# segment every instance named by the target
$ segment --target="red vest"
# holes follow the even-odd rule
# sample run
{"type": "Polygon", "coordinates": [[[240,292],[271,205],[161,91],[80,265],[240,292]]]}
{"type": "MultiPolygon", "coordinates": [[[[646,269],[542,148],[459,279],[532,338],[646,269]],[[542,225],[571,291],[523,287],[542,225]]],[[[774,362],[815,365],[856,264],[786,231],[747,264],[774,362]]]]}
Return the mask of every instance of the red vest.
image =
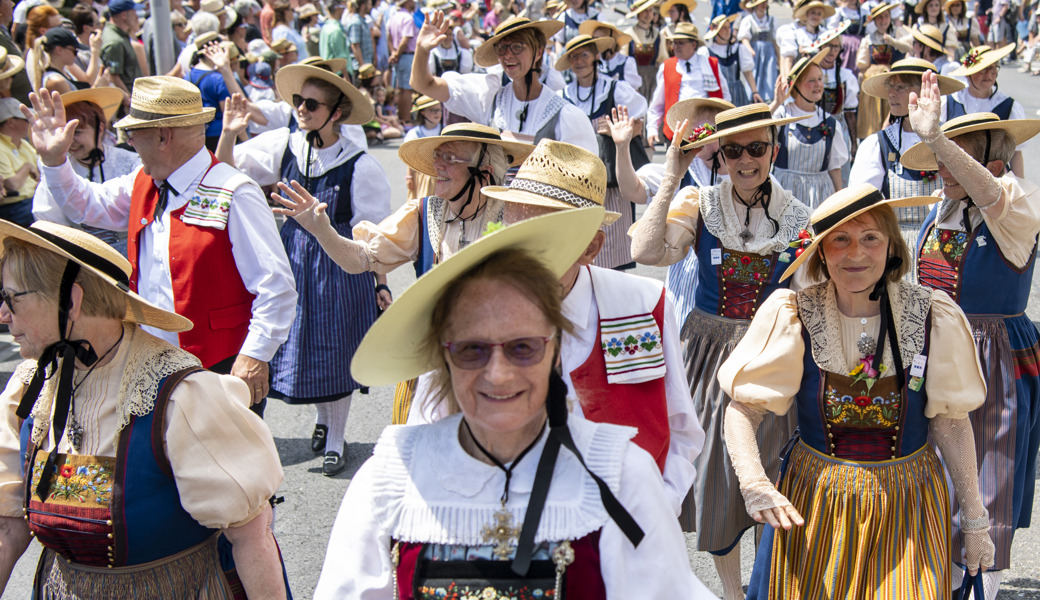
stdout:
{"type": "MultiPolygon", "coordinates": [[[[670,430],[664,377],[633,384],[610,384],[607,380],[604,352],[598,347],[600,337],[596,337],[597,346],[582,365],[570,373],[571,381],[580,402],[584,417],[590,421],[636,427],[638,432],[633,441],[651,455],[663,473],[670,440],[670,430]]],[[[663,321],[664,317],[665,295],[664,290],[652,314],[663,335],[665,329],[663,321]]],[[[662,343],[678,343],[678,340],[662,340],[662,343]]]]}
{"type": "MultiPolygon", "coordinates": [[[[194,325],[193,329],[179,334],[180,347],[197,356],[206,368],[238,354],[247,334],[255,296],[246,289],[233,256],[228,230],[186,224],[179,219],[186,207],[170,212],[169,262],[175,312],[191,320],[194,325]]],[[[152,178],[140,170],[133,183],[128,232],[128,257],[132,267],[130,286],[135,293],[138,287],[140,233],[151,223],[159,192],[152,178]]],[[[211,153],[211,168],[220,162],[211,153]]]]}
{"type": "MultiPolygon", "coordinates": [[[[663,75],[665,106],[665,114],[679,99],[682,76],[677,69],[678,57],[671,57],[664,62],[663,75]]],[[[708,97],[722,99],[724,98],[717,58],[709,55],[708,59],[719,89],[708,93],[708,97]]],[[[671,141],[674,132],[667,123],[667,117],[663,125],[664,135],[671,141]]]]}

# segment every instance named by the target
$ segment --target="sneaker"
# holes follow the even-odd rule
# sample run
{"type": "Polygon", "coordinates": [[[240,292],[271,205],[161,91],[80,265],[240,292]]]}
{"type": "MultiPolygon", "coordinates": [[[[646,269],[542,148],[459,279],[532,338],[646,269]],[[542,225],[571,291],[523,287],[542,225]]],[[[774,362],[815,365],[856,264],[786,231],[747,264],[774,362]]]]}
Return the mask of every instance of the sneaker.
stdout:
{"type": "Polygon", "coordinates": [[[346,443],[344,443],[342,452],[338,453],[333,451],[325,452],[324,461],[322,468],[323,475],[327,477],[334,477],[343,471],[346,467],[346,443]]]}
{"type": "Polygon", "coordinates": [[[311,443],[311,449],[314,454],[320,454],[324,452],[326,444],[326,438],[328,429],[326,425],[321,425],[316,425],[312,434],[311,443]]]}

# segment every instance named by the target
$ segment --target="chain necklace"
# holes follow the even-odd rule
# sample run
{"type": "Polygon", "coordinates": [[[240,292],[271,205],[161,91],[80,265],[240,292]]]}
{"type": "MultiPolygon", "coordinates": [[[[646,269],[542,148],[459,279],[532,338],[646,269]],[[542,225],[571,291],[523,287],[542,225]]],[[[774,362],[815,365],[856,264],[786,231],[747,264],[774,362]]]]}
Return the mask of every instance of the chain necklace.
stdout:
{"type": "Polygon", "coordinates": [[[100,359],[90,366],[86,373],[81,380],[73,385],[72,390],[72,396],[73,400],[70,404],[68,428],[68,438],[71,446],[76,453],[80,453],[84,431],[82,426],[75,417],[75,397],[78,390],[92,373],[96,367],[104,361],[120,344],[124,336],[125,329],[122,329],[118,339],[100,359]]]}
{"type": "Polygon", "coordinates": [[[733,193],[740,203],[746,208],[746,212],[743,230],[738,235],[745,247],[754,236],[750,229],[750,217],[752,208],[758,205],[762,204],[763,196],[757,193],[750,204],[741,197],[737,191],[733,188],[733,193]]]}

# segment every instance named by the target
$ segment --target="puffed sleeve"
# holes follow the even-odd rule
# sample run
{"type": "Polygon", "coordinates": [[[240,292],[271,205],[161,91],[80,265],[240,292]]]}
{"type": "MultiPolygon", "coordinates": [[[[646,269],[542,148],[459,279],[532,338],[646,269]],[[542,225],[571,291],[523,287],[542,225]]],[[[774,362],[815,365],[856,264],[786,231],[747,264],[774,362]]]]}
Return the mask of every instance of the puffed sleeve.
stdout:
{"type": "Polygon", "coordinates": [[[25,385],[17,370],[10,378],[0,397],[0,459],[0,517],[21,517],[23,513],[23,505],[22,466],[19,435],[20,421],[15,412],[20,401],[25,385]]]}
{"type": "Polygon", "coordinates": [[[461,74],[449,71],[443,74],[442,78],[448,86],[449,98],[443,105],[446,110],[477,123],[490,123],[495,96],[502,86],[501,75],[496,73],[478,74],[474,73],[466,74],[461,74]]]}
{"type": "Polygon", "coordinates": [[[280,166],[289,141],[290,132],[288,128],[282,128],[264,132],[246,141],[236,145],[233,150],[236,168],[248,176],[262,186],[272,185],[281,179],[280,166]]]}
{"type": "Polygon", "coordinates": [[[172,394],[166,416],[166,448],[182,504],[189,514],[203,526],[214,528],[225,528],[239,526],[253,519],[277,490],[283,480],[283,472],[271,432],[261,418],[249,410],[250,394],[245,382],[236,377],[204,372],[191,375],[178,385],[172,394]]]}
{"type": "Polygon", "coordinates": [[[969,412],[982,405],[987,395],[987,387],[977,353],[970,324],[961,309],[944,291],[933,290],[931,308],[931,329],[929,346],[932,354],[927,361],[924,387],[928,399],[925,408],[925,417],[930,418],[942,416],[952,419],[966,419],[969,412]]]}
{"type": "Polygon", "coordinates": [[[780,289],[773,293],[762,305],[755,316],[747,332],[721,367],[717,377],[722,389],[734,400],[746,404],[761,407],[781,416],[789,410],[800,387],[803,370],[803,360],[805,349],[797,306],[796,293],[786,289],[780,289]]]}
{"type": "Polygon", "coordinates": [[[419,246],[422,235],[421,228],[421,199],[411,199],[396,211],[377,224],[367,221],[363,221],[354,226],[352,231],[354,240],[364,246],[363,250],[369,260],[369,269],[379,273],[388,273],[406,262],[415,261],[418,257],[419,246]]]}
{"type": "Polygon", "coordinates": [[[1040,231],[1040,188],[1032,183],[1009,174],[999,179],[1001,194],[1005,201],[1001,213],[992,217],[985,211],[981,211],[986,222],[1001,252],[1008,261],[1018,268],[1023,268],[1031,258],[1037,235],[1040,231]]]}
{"type": "Polygon", "coordinates": [[[697,226],[700,213],[698,188],[688,187],[679,191],[669,205],[665,235],[666,251],[660,267],[676,263],[685,258],[687,252],[691,250],[696,238],[697,226]]]}

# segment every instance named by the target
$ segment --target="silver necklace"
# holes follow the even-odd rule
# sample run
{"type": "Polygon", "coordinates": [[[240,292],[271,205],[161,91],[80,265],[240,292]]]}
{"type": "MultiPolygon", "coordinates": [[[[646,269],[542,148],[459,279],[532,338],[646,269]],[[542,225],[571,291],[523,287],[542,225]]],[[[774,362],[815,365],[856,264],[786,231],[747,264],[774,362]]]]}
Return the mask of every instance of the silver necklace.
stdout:
{"type": "Polygon", "coordinates": [[[67,436],[74,451],[78,454],[80,454],[84,432],[83,428],[76,418],[75,413],[75,397],[77,392],[96,367],[108,357],[122,341],[125,331],[123,330],[115,344],[97,361],[89,368],[84,376],[78,383],[74,384],[72,391],[72,401],[70,402],[69,417],[67,428],[67,436]]]}
{"type": "Polygon", "coordinates": [[[857,348],[862,358],[865,358],[874,354],[876,350],[876,339],[865,331],[866,326],[869,322],[869,318],[863,317],[860,320],[860,324],[865,330],[860,333],[860,337],[857,341],[857,348]]]}

